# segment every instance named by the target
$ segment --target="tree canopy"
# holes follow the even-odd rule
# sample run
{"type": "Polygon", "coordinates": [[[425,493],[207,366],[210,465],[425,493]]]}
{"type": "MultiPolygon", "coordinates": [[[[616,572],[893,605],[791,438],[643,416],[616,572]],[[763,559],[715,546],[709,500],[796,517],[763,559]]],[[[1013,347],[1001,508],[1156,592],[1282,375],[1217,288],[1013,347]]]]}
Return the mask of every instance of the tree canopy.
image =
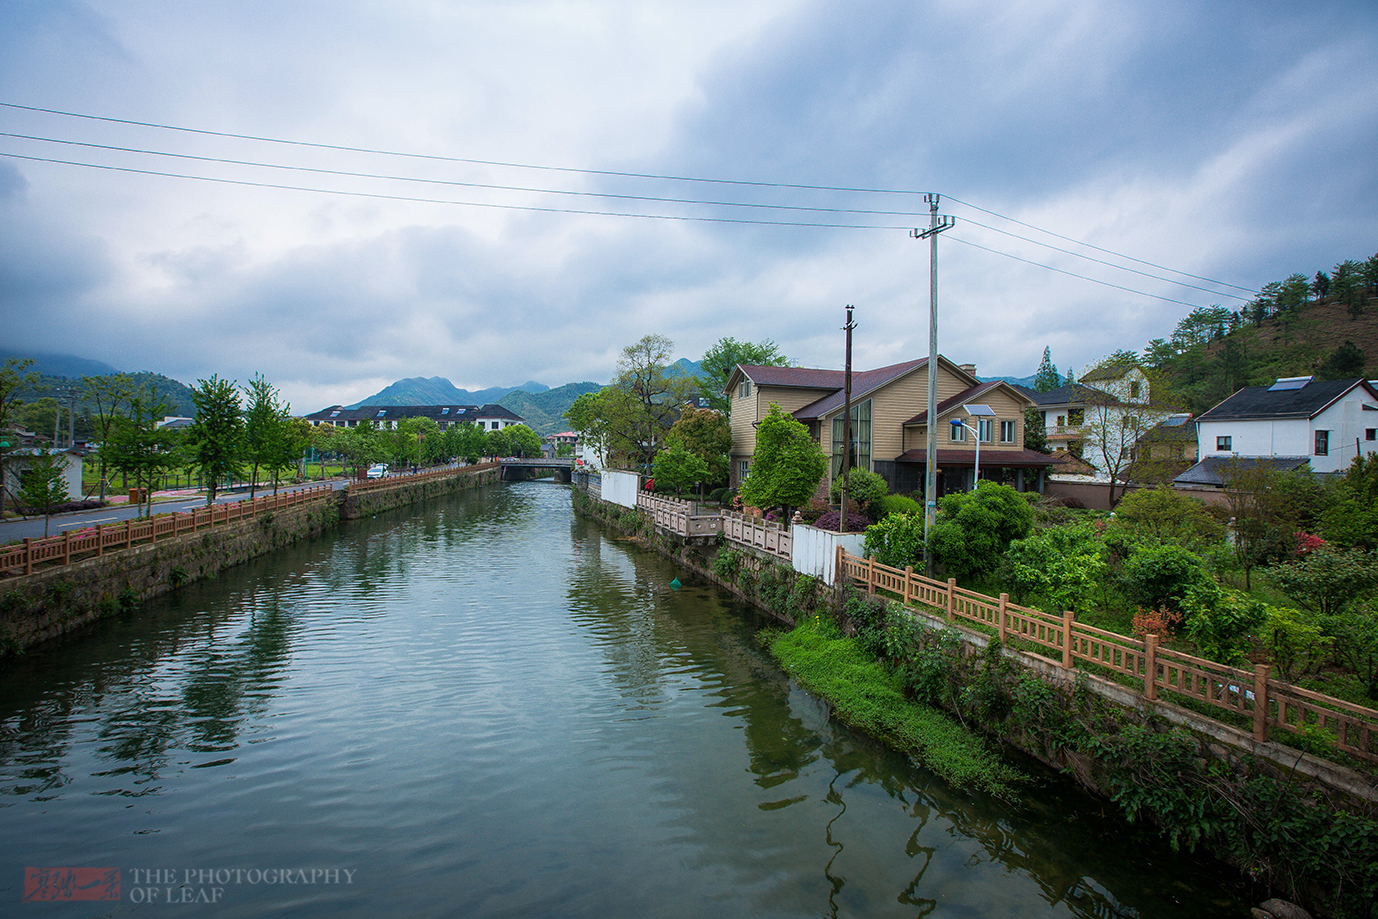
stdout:
{"type": "Polygon", "coordinates": [[[729,412],[730,398],[724,391],[730,377],[737,364],[748,364],[774,366],[790,366],[792,362],[780,351],[778,345],[769,339],[758,343],[740,342],[731,337],[724,337],[705,353],[700,362],[700,377],[701,394],[707,401],[710,408],[725,413],[729,412]]]}
{"type": "Polygon", "coordinates": [[[624,348],[613,383],[597,392],[579,396],[565,415],[584,438],[609,459],[619,456],[648,469],[693,386],[695,379],[665,373],[674,343],[661,335],[649,335],[624,348]]]}
{"type": "Polygon", "coordinates": [[[810,436],[807,427],[782,410],[777,403],[771,403],[766,417],[760,421],[756,436],[756,449],[748,475],[741,485],[740,495],[747,504],[763,508],[782,506],[787,510],[804,505],[814,493],[826,470],[827,460],[821,449],[810,436]]]}
{"type": "Polygon", "coordinates": [[[213,504],[220,482],[228,477],[241,475],[244,444],[244,425],[241,401],[236,382],[222,380],[213,374],[209,379],[198,380],[191,393],[196,409],[196,417],[187,434],[190,461],[201,473],[207,483],[207,505],[213,504]]]}

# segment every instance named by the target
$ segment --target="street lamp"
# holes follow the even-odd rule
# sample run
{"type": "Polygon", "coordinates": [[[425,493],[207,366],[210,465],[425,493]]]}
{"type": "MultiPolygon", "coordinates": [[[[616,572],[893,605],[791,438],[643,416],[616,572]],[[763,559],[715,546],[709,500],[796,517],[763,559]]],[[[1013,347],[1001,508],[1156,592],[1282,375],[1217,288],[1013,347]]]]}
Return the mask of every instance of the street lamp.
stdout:
{"type": "Polygon", "coordinates": [[[973,428],[958,418],[953,418],[949,420],[955,433],[956,429],[962,428],[973,433],[976,445],[974,474],[972,490],[974,491],[979,483],[979,455],[981,439],[979,427],[981,417],[995,417],[995,413],[987,404],[965,404],[961,407],[969,416],[977,419],[977,427],[973,428]]]}

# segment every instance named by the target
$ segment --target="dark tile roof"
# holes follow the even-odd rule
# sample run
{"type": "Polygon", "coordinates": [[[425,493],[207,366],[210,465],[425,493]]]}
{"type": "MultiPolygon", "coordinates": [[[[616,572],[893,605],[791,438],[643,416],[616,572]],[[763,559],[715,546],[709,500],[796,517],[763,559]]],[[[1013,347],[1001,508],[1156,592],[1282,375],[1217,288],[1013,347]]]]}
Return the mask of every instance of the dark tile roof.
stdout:
{"type": "Polygon", "coordinates": [[[1093,369],[1079,379],[1083,382],[1088,381],[1111,380],[1118,380],[1122,378],[1132,370],[1138,368],[1137,364],[1128,361],[1109,364],[1093,369]]]}
{"type": "MultiPolygon", "coordinates": [[[[852,389],[853,402],[865,399],[871,394],[906,374],[926,365],[928,359],[924,358],[867,371],[853,372],[852,389]]],[[[812,420],[842,408],[845,400],[843,390],[839,388],[836,392],[822,398],[817,401],[794,412],[794,417],[800,420],[812,420]]],[[[838,387],[845,386],[845,380],[841,380],[838,387]]]]}
{"type": "Polygon", "coordinates": [[[1233,456],[1213,456],[1205,458],[1188,469],[1173,480],[1174,484],[1193,485],[1203,485],[1223,487],[1225,477],[1236,464],[1244,470],[1262,466],[1278,471],[1289,471],[1297,469],[1308,464],[1309,457],[1241,457],[1233,456]]]}
{"type": "Polygon", "coordinates": [[[829,370],[808,368],[739,364],[738,366],[746,376],[759,386],[766,385],[770,386],[823,389],[841,389],[844,385],[844,372],[840,370],[829,370]]]}
{"type": "Polygon", "coordinates": [[[1093,388],[1076,383],[1070,383],[1050,391],[1041,393],[1032,393],[1031,397],[1040,406],[1083,403],[1093,399],[1104,400],[1109,394],[1093,388]]]}
{"type": "Polygon", "coordinates": [[[1309,418],[1319,413],[1357,386],[1362,386],[1372,398],[1378,399],[1378,392],[1364,380],[1356,378],[1347,380],[1313,381],[1298,390],[1269,391],[1269,386],[1244,387],[1197,418],[1198,422],[1268,418],[1309,418]]]}

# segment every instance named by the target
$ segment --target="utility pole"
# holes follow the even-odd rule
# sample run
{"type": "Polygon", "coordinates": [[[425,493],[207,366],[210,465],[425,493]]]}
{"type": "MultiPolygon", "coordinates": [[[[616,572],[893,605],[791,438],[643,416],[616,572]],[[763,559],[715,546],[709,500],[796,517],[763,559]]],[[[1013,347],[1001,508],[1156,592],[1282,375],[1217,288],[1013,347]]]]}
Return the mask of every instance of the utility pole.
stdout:
{"type": "MultiPolygon", "coordinates": [[[[925,200],[930,206],[930,226],[925,230],[913,229],[910,238],[931,240],[930,273],[929,350],[927,369],[927,420],[925,503],[925,525],[924,532],[926,545],[936,514],[937,451],[936,388],[937,352],[938,234],[954,225],[956,220],[950,216],[938,217],[940,195],[936,193],[925,194],[925,200]]],[[[931,554],[925,550],[925,571],[931,576],[933,572],[931,554]]]]}
{"type": "Polygon", "coordinates": [[[846,333],[845,346],[844,395],[842,462],[840,470],[841,480],[841,520],[840,531],[844,533],[848,532],[848,514],[849,484],[851,424],[850,420],[852,372],[851,364],[852,352],[852,332],[856,325],[852,318],[854,306],[846,305],[846,321],[843,327],[846,333]]]}

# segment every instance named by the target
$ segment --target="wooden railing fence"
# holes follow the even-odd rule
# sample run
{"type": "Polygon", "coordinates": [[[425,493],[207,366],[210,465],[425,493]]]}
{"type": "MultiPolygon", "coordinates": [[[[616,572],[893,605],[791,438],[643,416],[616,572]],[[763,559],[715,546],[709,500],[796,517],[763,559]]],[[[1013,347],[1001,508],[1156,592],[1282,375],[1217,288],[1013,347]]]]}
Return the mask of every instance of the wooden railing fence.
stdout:
{"type": "Polygon", "coordinates": [[[1077,623],[1071,610],[1059,616],[1010,603],[1006,593],[995,598],[957,587],[954,579],[944,582],[877,563],[874,559],[855,557],[839,547],[837,571],[872,594],[879,590],[898,597],[907,605],[922,605],[943,613],[950,623],[962,618],[994,630],[1003,643],[1015,639],[1033,647],[1032,656],[1071,671],[1080,660],[1139,682],[1146,700],[1157,700],[1161,692],[1210,707],[1228,710],[1252,723],[1253,738],[1266,742],[1272,729],[1294,732],[1323,731],[1340,751],[1378,763],[1378,712],[1269,677],[1269,665],[1259,664],[1251,671],[1231,667],[1160,646],[1158,636],[1150,635],[1141,640],[1077,623]]]}
{"type": "Polygon", "coordinates": [[[163,514],[152,517],[67,531],[60,535],[41,539],[25,538],[22,542],[0,548],[0,570],[12,573],[32,574],[35,568],[68,565],[88,557],[102,556],[108,551],[121,550],[146,542],[153,542],[256,516],[282,508],[329,499],[333,493],[332,485],[321,485],[272,496],[199,508],[192,511],[163,514]]]}

